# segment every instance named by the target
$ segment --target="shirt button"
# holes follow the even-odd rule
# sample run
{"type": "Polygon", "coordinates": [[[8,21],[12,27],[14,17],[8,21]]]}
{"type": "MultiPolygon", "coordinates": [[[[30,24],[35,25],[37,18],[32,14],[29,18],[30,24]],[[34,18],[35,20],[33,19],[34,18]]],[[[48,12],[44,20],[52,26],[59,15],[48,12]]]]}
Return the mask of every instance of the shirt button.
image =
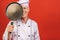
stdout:
{"type": "Polygon", "coordinates": [[[20,26],[19,24],[18,26],[20,26]]]}
{"type": "Polygon", "coordinates": [[[17,36],[20,37],[20,35],[17,36]]]}
{"type": "Polygon", "coordinates": [[[30,37],[30,35],[27,36],[30,37]]]}
{"type": "Polygon", "coordinates": [[[30,27],[29,25],[28,27],[30,27]]]}

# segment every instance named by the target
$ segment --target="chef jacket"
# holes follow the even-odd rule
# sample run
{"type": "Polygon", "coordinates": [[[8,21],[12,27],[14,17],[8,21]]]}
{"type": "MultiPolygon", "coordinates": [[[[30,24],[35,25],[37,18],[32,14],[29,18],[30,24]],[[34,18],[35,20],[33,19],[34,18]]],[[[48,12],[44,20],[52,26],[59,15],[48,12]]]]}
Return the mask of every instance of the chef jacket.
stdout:
{"type": "Polygon", "coordinates": [[[39,31],[38,32],[38,27],[37,23],[33,20],[32,19],[28,19],[26,23],[21,23],[23,22],[19,19],[15,21],[14,21],[10,21],[7,26],[5,31],[3,35],[3,40],[7,40],[8,38],[8,33],[7,29],[9,26],[10,24],[11,26],[11,22],[13,22],[14,29],[10,36],[11,39],[14,40],[40,40],[39,31]]]}

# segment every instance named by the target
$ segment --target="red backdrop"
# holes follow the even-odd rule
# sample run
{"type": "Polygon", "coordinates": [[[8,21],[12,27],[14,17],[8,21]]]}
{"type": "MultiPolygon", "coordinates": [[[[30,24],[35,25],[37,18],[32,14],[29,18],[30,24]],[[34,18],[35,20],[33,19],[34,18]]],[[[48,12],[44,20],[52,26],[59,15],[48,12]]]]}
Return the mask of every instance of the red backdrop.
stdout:
{"type": "MultiPolygon", "coordinates": [[[[29,0],[31,1],[30,4],[30,10],[29,17],[35,20],[35,22],[36,20],[39,26],[39,31],[41,38],[41,40],[60,40],[60,1],[58,0],[29,0]]],[[[18,1],[16,0],[0,0],[0,40],[2,40],[2,36],[6,27],[6,26],[9,21],[5,14],[5,9],[7,5],[11,2],[18,1]]]]}

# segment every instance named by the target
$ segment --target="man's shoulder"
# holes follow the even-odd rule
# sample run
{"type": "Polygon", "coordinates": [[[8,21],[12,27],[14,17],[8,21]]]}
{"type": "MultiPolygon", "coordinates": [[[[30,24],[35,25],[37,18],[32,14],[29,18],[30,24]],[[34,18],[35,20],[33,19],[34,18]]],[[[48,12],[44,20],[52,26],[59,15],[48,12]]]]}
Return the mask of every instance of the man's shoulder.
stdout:
{"type": "Polygon", "coordinates": [[[38,25],[36,21],[31,19],[30,19],[32,22],[32,27],[34,31],[37,31],[38,27],[38,25]]]}
{"type": "Polygon", "coordinates": [[[32,19],[30,19],[33,24],[36,25],[37,25],[37,21],[36,21],[32,19]]]}

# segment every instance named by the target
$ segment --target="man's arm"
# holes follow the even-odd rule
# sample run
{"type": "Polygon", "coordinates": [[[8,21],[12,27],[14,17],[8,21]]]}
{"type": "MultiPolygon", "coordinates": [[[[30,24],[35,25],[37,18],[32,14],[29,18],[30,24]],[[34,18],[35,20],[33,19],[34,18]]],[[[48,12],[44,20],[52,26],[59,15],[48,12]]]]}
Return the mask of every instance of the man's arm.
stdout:
{"type": "Polygon", "coordinates": [[[8,38],[8,34],[7,27],[3,35],[3,40],[7,40],[8,38]]]}
{"type": "Polygon", "coordinates": [[[9,22],[3,35],[3,40],[11,40],[12,34],[10,33],[9,32],[11,28],[10,26],[9,26],[11,22],[9,22]]]}
{"type": "Polygon", "coordinates": [[[37,23],[35,21],[35,23],[34,30],[35,28],[34,33],[34,40],[40,40],[40,37],[38,27],[37,23]]]}

